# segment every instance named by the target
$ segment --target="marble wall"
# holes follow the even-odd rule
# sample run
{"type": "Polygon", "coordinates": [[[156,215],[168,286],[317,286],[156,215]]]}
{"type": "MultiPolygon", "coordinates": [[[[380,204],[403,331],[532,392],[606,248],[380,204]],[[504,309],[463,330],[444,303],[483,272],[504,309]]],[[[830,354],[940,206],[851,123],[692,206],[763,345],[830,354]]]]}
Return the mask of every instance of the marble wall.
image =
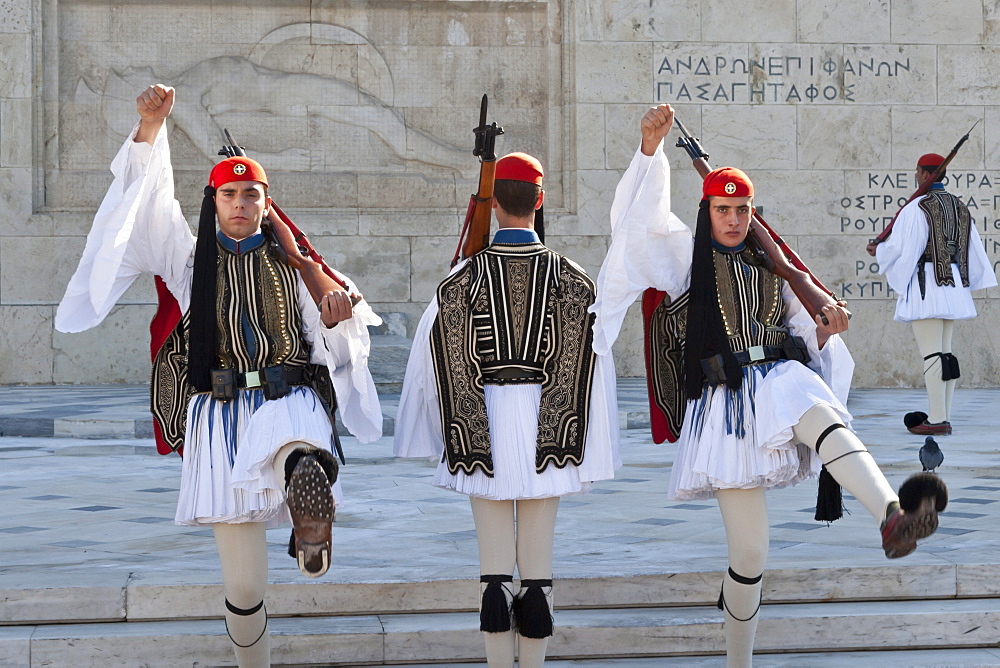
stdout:
{"type": "MultiPolygon", "coordinates": [[[[143,382],[148,373],[145,325],[153,309],[152,281],[138,280],[99,329],[69,336],[52,331],[54,311],[85,242],[91,219],[111,179],[108,165],[136,121],[134,98],[148,82],[175,85],[178,99],[169,127],[179,201],[191,221],[196,217],[201,187],[227,127],[268,168],[274,196],[333,264],[355,277],[394,333],[412,334],[417,317],[446,271],[478,165],[471,152],[480,96],[490,94],[491,117],[505,128],[497,151],[524,150],[541,157],[546,167],[548,243],[596,273],[607,247],[608,215],[614,190],[638,143],[638,120],[651,103],[670,102],[718,164],[737,164],[752,174],[763,213],[831,289],[847,298],[855,315],[848,338],[858,363],[857,386],[918,385],[917,355],[908,327],[892,321],[894,298],[863,249],[915,187],[912,166],[918,154],[947,151],[976,120],[981,121],[952,165],[949,187],[968,201],[992,262],[1000,261],[1000,81],[993,72],[1000,53],[1000,11],[993,0],[831,0],[765,0],[749,3],[732,0],[332,0],[224,3],[81,0],[0,0],[0,216],[0,383],[143,382]]],[[[987,335],[1000,324],[1000,289],[978,292],[979,320],[959,324],[955,335],[966,386],[1000,385],[1000,339],[987,335]]],[[[700,188],[683,152],[670,143],[675,211],[692,222],[700,188]]],[[[641,324],[633,311],[615,348],[620,375],[642,375],[641,324]]]]}

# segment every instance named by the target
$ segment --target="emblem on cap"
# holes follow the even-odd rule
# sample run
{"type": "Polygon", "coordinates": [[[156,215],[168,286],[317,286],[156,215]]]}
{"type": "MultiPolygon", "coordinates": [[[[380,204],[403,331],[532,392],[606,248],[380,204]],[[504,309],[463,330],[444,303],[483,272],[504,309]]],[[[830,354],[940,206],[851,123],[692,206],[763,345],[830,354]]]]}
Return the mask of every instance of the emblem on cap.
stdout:
{"type": "MultiPolygon", "coordinates": [[[[233,168],[233,172],[237,175],[243,175],[247,171],[247,167],[243,164],[236,164],[233,168]]],[[[735,186],[734,189],[735,191],[735,186]]]]}
{"type": "Polygon", "coordinates": [[[736,192],[737,188],[735,183],[730,182],[726,184],[724,189],[727,194],[731,195],[736,192]]]}

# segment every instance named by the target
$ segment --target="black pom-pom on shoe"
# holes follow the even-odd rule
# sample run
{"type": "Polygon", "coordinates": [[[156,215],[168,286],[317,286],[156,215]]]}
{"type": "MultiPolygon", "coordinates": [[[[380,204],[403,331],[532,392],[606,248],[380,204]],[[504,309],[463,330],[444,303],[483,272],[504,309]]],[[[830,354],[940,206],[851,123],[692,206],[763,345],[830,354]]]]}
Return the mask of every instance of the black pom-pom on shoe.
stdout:
{"type": "Polygon", "coordinates": [[[905,426],[908,430],[921,424],[927,420],[928,416],[927,414],[921,411],[914,411],[906,414],[903,419],[905,426]]]}
{"type": "Polygon", "coordinates": [[[948,502],[948,490],[940,476],[927,472],[921,472],[913,475],[904,482],[899,490],[899,499],[900,507],[906,512],[915,512],[926,498],[933,498],[936,512],[944,512],[948,502]]]}

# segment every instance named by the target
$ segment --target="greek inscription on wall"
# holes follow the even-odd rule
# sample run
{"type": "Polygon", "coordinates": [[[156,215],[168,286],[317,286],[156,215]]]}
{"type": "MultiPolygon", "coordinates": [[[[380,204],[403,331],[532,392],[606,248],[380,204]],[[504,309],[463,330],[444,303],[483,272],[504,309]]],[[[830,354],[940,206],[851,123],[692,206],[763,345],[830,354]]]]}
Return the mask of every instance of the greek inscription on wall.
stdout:
{"type": "MultiPolygon", "coordinates": [[[[898,296],[879,274],[879,263],[864,252],[863,245],[883,231],[901,207],[905,205],[917,187],[914,173],[897,171],[877,172],[865,172],[862,188],[852,194],[843,196],[837,206],[841,213],[839,217],[829,219],[838,232],[849,237],[857,249],[852,274],[855,280],[839,282],[837,295],[849,299],[894,298],[898,296]]],[[[1000,173],[980,170],[949,171],[943,182],[947,190],[961,199],[969,209],[972,220],[995,271],[1000,270],[1000,218],[1000,173]]]]}
{"type": "Polygon", "coordinates": [[[671,47],[665,45],[654,53],[654,98],[658,103],[801,104],[867,103],[877,102],[887,87],[909,90],[917,80],[924,80],[917,63],[923,59],[922,53],[911,56],[903,49],[877,55],[861,50],[851,50],[849,54],[839,47],[788,45],[758,49],[737,45],[718,45],[707,48],[671,47]]]}

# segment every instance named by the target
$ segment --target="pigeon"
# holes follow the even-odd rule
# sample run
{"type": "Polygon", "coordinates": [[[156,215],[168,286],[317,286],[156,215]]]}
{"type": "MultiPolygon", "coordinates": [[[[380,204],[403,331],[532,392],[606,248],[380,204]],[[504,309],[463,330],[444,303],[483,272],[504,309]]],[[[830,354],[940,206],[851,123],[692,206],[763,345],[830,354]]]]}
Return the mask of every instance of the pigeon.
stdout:
{"type": "Polygon", "coordinates": [[[923,471],[928,471],[932,472],[943,463],[944,456],[933,436],[926,437],[924,445],[919,449],[919,460],[923,467],[923,471]]]}

